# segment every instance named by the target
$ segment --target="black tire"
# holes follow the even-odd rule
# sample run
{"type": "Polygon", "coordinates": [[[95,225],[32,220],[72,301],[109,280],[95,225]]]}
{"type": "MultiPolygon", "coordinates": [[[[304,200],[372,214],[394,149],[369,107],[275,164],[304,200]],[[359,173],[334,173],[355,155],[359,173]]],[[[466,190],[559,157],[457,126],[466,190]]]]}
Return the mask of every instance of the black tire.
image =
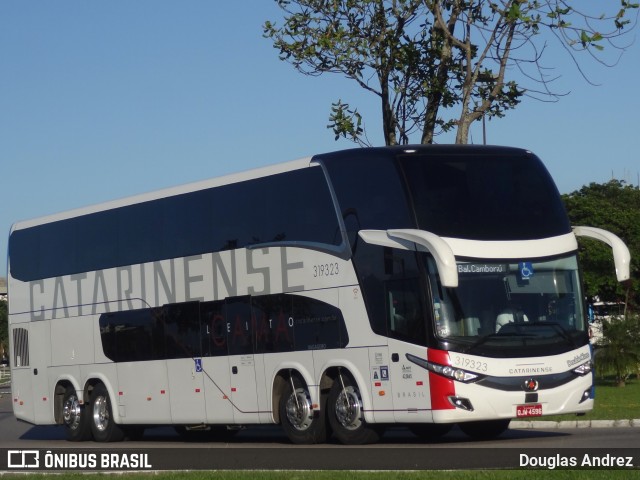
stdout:
{"type": "Polygon", "coordinates": [[[94,440],[98,442],[112,442],[121,441],[124,437],[124,430],[114,422],[111,401],[106,387],[101,383],[95,386],[91,395],[90,422],[91,430],[94,440]]]}
{"type": "Polygon", "coordinates": [[[336,439],[342,444],[355,445],[360,445],[374,443],[379,440],[383,431],[383,427],[370,425],[365,422],[361,395],[358,386],[350,375],[341,374],[334,382],[329,395],[327,410],[330,426],[336,439]]]}
{"type": "Polygon", "coordinates": [[[436,440],[445,435],[453,428],[453,424],[428,424],[413,424],[409,426],[411,432],[418,437],[423,440],[436,440]]]}
{"type": "Polygon", "coordinates": [[[472,438],[479,440],[496,438],[507,430],[510,423],[510,419],[502,420],[479,421],[473,422],[467,422],[458,424],[459,428],[467,435],[472,438]]]}
{"type": "Polygon", "coordinates": [[[288,438],[295,444],[314,444],[326,442],[328,435],[327,424],[325,414],[325,405],[322,404],[319,412],[313,410],[311,398],[308,388],[303,380],[298,377],[294,376],[287,383],[279,403],[279,409],[280,423],[288,438]]]}
{"type": "Polygon", "coordinates": [[[67,440],[77,442],[91,439],[91,432],[88,417],[88,410],[84,405],[80,404],[76,390],[69,386],[64,393],[62,408],[62,419],[65,430],[67,440]]]}

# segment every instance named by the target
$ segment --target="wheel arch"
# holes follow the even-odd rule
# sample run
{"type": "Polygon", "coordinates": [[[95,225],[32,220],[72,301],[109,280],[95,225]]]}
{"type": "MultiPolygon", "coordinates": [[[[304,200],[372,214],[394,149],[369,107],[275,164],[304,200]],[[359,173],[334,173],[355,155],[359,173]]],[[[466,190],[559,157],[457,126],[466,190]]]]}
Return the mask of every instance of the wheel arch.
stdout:
{"type": "Polygon", "coordinates": [[[279,366],[271,382],[272,386],[271,409],[274,423],[280,424],[279,406],[281,398],[289,381],[289,374],[297,375],[307,386],[313,403],[318,405],[319,399],[317,384],[312,374],[301,363],[287,363],[279,366]]]}
{"type": "Polygon", "coordinates": [[[76,378],[69,375],[61,375],[56,381],[54,389],[54,395],[53,410],[55,424],[63,424],[63,419],[62,417],[64,396],[68,390],[75,390],[79,399],[83,404],[85,397],[84,392],[76,378]]]}
{"type": "Polygon", "coordinates": [[[334,362],[325,366],[321,377],[319,388],[322,393],[328,395],[334,382],[339,380],[340,374],[347,374],[354,380],[359,390],[362,401],[365,420],[369,423],[375,423],[373,412],[373,406],[370,386],[368,380],[363,376],[361,371],[352,362],[346,361],[334,362]]]}
{"type": "Polygon", "coordinates": [[[97,374],[92,375],[86,380],[84,388],[84,395],[86,398],[85,403],[90,401],[93,390],[99,384],[104,385],[109,395],[111,402],[112,415],[117,423],[121,423],[118,398],[118,392],[114,390],[112,384],[105,375],[97,373],[97,374]]]}

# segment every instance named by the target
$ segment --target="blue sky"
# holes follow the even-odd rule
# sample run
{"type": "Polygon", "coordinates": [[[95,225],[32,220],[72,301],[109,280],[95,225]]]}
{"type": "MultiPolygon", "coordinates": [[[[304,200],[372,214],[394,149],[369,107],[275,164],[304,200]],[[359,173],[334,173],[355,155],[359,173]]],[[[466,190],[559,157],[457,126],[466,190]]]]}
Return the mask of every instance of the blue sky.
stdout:
{"type": "MultiPolygon", "coordinates": [[[[0,252],[5,252],[10,227],[13,222],[121,197],[319,153],[355,146],[346,140],[336,142],[327,127],[330,104],[339,98],[363,112],[371,141],[378,146],[383,143],[376,98],[337,76],[305,77],[277,58],[277,52],[262,34],[263,21],[282,19],[274,0],[254,0],[239,2],[141,0],[85,1],[3,0],[0,4],[0,170],[2,196],[0,211],[0,252]]],[[[529,148],[542,158],[562,193],[569,193],[591,182],[605,182],[613,176],[637,184],[640,171],[640,93],[640,46],[636,40],[613,69],[588,61],[585,65],[594,87],[581,78],[569,57],[550,44],[548,62],[561,77],[556,83],[557,90],[572,92],[557,103],[542,103],[527,99],[503,119],[487,122],[487,143],[529,148]]],[[[480,123],[471,130],[474,143],[482,143],[480,123]]],[[[6,255],[0,253],[0,276],[6,272],[6,255]]],[[[452,137],[438,137],[440,143],[452,142],[452,137]]]]}

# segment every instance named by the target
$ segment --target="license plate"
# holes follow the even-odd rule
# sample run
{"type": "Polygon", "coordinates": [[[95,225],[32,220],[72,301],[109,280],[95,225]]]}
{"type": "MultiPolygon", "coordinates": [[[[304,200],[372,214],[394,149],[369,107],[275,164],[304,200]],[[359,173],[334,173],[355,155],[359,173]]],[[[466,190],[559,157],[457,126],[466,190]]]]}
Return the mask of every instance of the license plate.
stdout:
{"type": "Polygon", "coordinates": [[[518,418],[525,417],[529,417],[542,416],[542,404],[530,404],[526,405],[518,405],[516,414],[518,418]]]}

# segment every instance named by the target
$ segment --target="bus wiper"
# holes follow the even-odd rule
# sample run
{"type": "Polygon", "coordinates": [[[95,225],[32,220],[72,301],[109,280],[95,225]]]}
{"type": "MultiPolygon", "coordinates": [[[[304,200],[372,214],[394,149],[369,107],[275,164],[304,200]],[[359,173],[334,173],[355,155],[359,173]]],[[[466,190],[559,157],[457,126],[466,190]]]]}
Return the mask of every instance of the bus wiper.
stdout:
{"type": "Polygon", "coordinates": [[[550,326],[554,328],[564,340],[566,340],[569,345],[573,347],[577,348],[578,346],[575,340],[566,330],[560,323],[556,322],[550,322],[546,321],[542,322],[540,321],[528,323],[528,325],[535,326],[550,326]]]}
{"type": "Polygon", "coordinates": [[[576,342],[562,326],[558,322],[538,321],[533,322],[525,322],[509,323],[503,326],[499,332],[486,335],[480,338],[465,349],[465,354],[493,339],[509,337],[532,338],[539,336],[534,333],[525,333],[523,330],[533,327],[551,327],[565,341],[574,348],[579,347],[576,342]]]}
{"type": "Polygon", "coordinates": [[[535,335],[529,334],[524,334],[520,332],[504,332],[500,333],[495,333],[486,335],[480,338],[475,342],[465,349],[464,353],[468,353],[477,347],[483,345],[488,341],[492,339],[509,337],[513,337],[526,338],[535,337],[535,335]]]}

